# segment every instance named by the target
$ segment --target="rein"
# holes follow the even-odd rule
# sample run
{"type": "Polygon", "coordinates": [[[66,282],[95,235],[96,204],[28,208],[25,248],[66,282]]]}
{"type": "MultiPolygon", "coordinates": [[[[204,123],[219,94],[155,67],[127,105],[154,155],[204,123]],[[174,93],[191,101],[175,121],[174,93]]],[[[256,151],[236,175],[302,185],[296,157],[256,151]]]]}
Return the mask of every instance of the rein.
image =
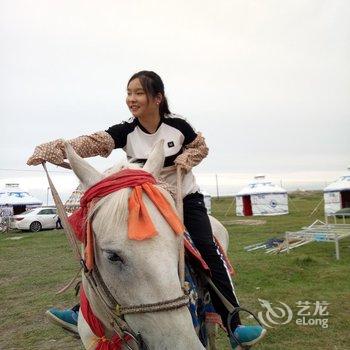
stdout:
{"type": "MultiPolygon", "coordinates": [[[[184,294],[178,297],[168,300],[153,303],[125,306],[120,305],[110,292],[102,277],[99,272],[98,268],[94,265],[92,269],[87,268],[86,259],[82,254],[80,248],[80,243],[75,234],[69,221],[62,202],[47,170],[45,163],[42,163],[44,169],[47,177],[53,198],[67,238],[75,255],[75,258],[80,261],[81,267],[79,271],[82,269],[85,277],[91,289],[99,303],[104,310],[110,325],[128,349],[132,350],[127,341],[131,338],[137,343],[138,349],[143,350],[148,349],[140,334],[135,334],[124,319],[124,315],[133,314],[165,311],[174,310],[188,305],[189,299],[188,295],[184,294]]],[[[179,265],[181,285],[183,288],[183,278],[181,274],[182,266],[181,257],[179,265]]],[[[87,230],[91,230],[92,237],[93,234],[90,221],[87,225],[87,230]]],[[[61,292],[67,289],[74,281],[75,277],[68,286],[62,289],[61,292]]],[[[183,239],[182,237],[181,245],[183,248],[183,239]]],[[[93,206],[89,206],[90,211],[93,206]]],[[[183,249],[181,254],[183,255],[183,249]]]]}

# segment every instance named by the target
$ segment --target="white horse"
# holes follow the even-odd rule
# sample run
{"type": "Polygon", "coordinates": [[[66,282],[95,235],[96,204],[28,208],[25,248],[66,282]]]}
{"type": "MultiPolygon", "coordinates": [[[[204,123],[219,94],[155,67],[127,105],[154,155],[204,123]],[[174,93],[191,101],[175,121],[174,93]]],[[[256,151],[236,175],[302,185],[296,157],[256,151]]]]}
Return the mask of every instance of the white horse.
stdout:
{"type": "MultiPolygon", "coordinates": [[[[92,224],[95,241],[95,263],[109,290],[116,300],[122,305],[148,304],[179,297],[183,295],[178,274],[179,244],[179,236],[175,235],[171,228],[149,198],[144,194],[143,199],[159,235],[142,241],[129,240],[127,235],[128,201],[131,189],[127,188],[110,194],[101,199],[95,207],[92,224]]],[[[174,310],[125,315],[125,320],[134,332],[141,334],[149,349],[162,350],[205,349],[198,338],[193,326],[190,314],[186,306],[174,310]]],[[[67,157],[75,174],[80,180],[85,190],[105,177],[75,153],[72,147],[66,144],[67,157]]],[[[103,324],[105,328],[106,336],[110,337],[114,332],[107,319],[99,300],[94,295],[83,274],[82,284],[93,311],[103,324]]],[[[155,177],[159,176],[164,160],[163,142],[159,142],[154,148],[143,168],[155,177]]],[[[94,349],[93,345],[96,340],[89,326],[80,313],[78,324],[79,334],[86,349],[94,349]]],[[[211,218],[213,229],[226,251],[228,243],[228,235],[226,229],[215,219],[211,218]]],[[[166,191],[160,188],[160,190],[174,208],[174,201],[166,191]]],[[[121,167],[112,170],[118,171],[121,167]]]]}

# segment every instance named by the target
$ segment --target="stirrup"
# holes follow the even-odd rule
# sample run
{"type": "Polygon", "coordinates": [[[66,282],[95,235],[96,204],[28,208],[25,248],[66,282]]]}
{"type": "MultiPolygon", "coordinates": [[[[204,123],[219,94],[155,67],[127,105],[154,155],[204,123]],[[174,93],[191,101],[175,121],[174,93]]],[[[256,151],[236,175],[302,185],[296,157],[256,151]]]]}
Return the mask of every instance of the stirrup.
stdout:
{"type": "Polygon", "coordinates": [[[249,314],[254,318],[261,327],[263,327],[263,326],[260,321],[253,312],[252,312],[247,309],[240,307],[235,307],[234,311],[230,313],[229,314],[227,320],[227,328],[229,336],[233,338],[239,346],[243,349],[249,349],[252,347],[249,345],[243,345],[235,336],[233,330],[232,332],[231,324],[232,318],[241,311],[247,312],[249,314]]]}

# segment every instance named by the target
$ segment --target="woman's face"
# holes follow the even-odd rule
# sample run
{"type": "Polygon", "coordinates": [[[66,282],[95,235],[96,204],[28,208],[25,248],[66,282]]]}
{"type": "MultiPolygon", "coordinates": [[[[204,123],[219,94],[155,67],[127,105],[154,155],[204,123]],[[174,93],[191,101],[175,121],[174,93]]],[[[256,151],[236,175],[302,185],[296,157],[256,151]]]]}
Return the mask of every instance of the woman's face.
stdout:
{"type": "Polygon", "coordinates": [[[153,113],[158,112],[159,114],[159,106],[160,100],[158,97],[154,98],[146,93],[141,84],[140,80],[137,78],[130,81],[130,82],[127,88],[127,93],[126,102],[129,109],[134,117],[140,117],[149,115],[153,113]]]}

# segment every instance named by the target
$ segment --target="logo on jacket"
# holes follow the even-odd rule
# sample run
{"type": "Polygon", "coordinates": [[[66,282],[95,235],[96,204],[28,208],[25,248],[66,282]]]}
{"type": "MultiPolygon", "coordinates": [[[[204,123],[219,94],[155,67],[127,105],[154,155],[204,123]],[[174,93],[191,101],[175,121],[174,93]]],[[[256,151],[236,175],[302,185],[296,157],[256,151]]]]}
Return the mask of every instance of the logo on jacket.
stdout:
{"type": "Polygon", "coordinates": [[[167,144],[169,148],[174,147],[174,142],[172,141],[168,142],[167,144]]]}

